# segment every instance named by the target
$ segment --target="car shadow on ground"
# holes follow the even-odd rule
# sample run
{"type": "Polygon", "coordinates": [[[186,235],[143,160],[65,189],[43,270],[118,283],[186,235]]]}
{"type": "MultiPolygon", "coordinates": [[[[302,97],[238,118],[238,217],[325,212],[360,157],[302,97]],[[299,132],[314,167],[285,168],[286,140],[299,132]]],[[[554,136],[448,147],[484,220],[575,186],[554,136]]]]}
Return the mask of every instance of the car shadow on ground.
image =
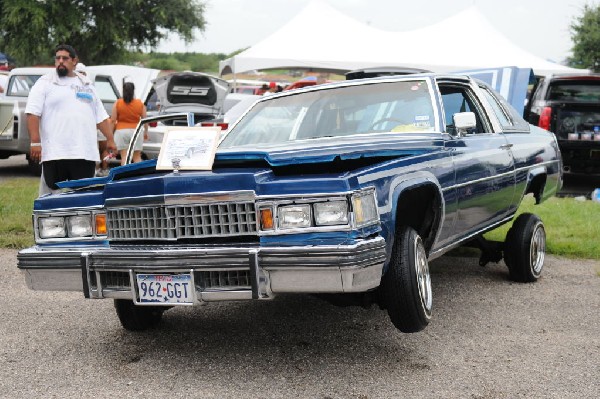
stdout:
{"type": "Polygon", "coordinates": [[[386,312],[374,304],[370,308],[354,307],[338,307],[315,297],[306,295],[280,295],[274,301],[214,303],[199,307],[177,307],[166,312],[158,328],[140,333],[129,332],[119,327],[104,329],[103,337],[91,345],[106,344],[101,350],[115,362],[126,367],[138,367],[140,362],[155,363],[159,361],[167,369],[180,369],[182,364],[196,365],[198,373],[210,364],[216,370],[227,365],[238,364],[243,358],[246,369],[272,369],[276,363],[282,368],[271,373],[287,375],[296,368],[305,372],[311,369],[311,359],[318,358],[320,363],[347,363],[358,369],[365,366],[365,359],[375,357],[378,364],[392,362],[396,367],[421,370],[429,368],[428,355],[420,350],[416,342],[443,333],[444,325],[457,323],[455,315],[461,312],[461,302],[481,301],[485,298],[467,297],[461,287],[472,284],[487,287],[483,292],[501,290],[514,285],[508,279],[508,271],[502,262],[481,268],[477,258],[447,257],[431,263],[431,270],[436,311],[432,324],[421,333],[404,335],[393,327],[386,312]],[[198,363],[198,353],[203,359],[198,363]],[[386,359],[390,351],[394,355],[386,359]]]}

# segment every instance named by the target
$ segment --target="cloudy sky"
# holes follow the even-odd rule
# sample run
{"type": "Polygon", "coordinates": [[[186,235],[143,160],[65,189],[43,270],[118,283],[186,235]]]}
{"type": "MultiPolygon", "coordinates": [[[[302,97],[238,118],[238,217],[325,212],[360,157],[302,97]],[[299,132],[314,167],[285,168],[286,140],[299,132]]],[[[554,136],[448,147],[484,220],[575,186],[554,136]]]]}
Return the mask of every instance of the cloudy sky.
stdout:
{"type": "MultiPolygon", "coordinates": [[[[394,31],[405,31],[425,26],[443,20],[464,9],[473,6],[477,7],[493,26],[513,42],[524,49],[540,57],[558,62],[569,56],[572,45],[569,27],[574,18],[581,15],[585,4],[598,4],[593,0],[412,0],[318,0],[357,20],[383,30],[394,31]]],[[[251,46],[269,36],[283,26],[307,5],[312,0],[205,0],[207,7],[205,15],[208,24],[204,33],[196,34],[197,40],[187,46],[175,36],[159,45],[158,51],[167,52],[179,52],[190,51],[208,53],[215,52],[228,53],[251,46]]]]}

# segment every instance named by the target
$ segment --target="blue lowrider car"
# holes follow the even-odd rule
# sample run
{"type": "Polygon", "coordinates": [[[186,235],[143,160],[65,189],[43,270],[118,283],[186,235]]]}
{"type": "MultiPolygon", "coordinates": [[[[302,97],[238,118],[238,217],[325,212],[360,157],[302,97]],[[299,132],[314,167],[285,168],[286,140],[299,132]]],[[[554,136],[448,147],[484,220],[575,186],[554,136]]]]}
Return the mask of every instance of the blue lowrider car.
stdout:
{"type": "Polygon", "coordinates": [[[539,202],[555,194],[562,184],[560,155],[554,134],[528,124],[511,105],[484,82],[468,76],[424,74],[364,79],[321,85],[260,98],[221,139],[210,170],[188,170],[173,156],[171,170],[159,170],[155,160],[114,168],[107,177],[60,183],[65,191],[35,200],[33,219],[36,245],[18,252],[18,264],[31,290],[76,290],[93,299],[113,298],[120,323],[128,330],[144,330],[157,324],[168,307],[231,300],[267,300],[281,293],[309,293],[348,303],[376,303],[386,309],[394,325],[402,332],[420,332],[432,317],[432,293],[428,262],[461,245],[478,246],[482,251],[481,264],[504,259],[511,280],[531,283],[540,277],[545,255],[545,232],[541,220],[533,214],[523,214],[515,219],[504,243],[484,240],[482,234],[512,220],[523,197],[530,194],[539,202]]]}

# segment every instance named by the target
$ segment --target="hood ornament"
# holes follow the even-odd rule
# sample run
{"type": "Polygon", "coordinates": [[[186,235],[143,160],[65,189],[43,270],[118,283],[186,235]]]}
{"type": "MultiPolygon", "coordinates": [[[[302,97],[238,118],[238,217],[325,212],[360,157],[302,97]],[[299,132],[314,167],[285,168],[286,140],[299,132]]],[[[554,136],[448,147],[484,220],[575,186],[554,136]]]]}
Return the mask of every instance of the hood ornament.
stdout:
{"type": "Polygon", "coordinates": [[[175,173],[179,173],[179,170],[181,166],[181,159],[177,157],[173,157],[171,160],[171,163],[174,170],[172,171],[175,173]]]}

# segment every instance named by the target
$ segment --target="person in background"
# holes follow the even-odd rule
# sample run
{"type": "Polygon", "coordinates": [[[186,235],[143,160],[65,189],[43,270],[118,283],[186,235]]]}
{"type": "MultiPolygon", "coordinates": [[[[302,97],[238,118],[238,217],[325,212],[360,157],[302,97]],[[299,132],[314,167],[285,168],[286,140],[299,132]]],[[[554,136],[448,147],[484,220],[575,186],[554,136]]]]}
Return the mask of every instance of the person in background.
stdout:
{"type": "Polygon", "coordinates": [[[4,96],[5,92],[7,88],[8,82],[8,76],[3,74],[0,74],[0,97],[4,96]]]}
{"type": "MultiPolygon", "coordinates": [[[[135,129],[141,118],[146,118],[146,108],[142,101],[134,98],[134,92],[135,88],[134,84],[130,82],[123,83],[123,98],[117,100],[113,106],[111,118],[114,124],[114,130],[115,140],[121,159],[121,165],[125,165],[127,150],[131,141],[135,129]]],[[[143,140],[138,139],[134,145],[133,162],[141,162],[141,153],[143,146],[143,140]]],[[[144,124],[144,139],[148,140],[148,127],[144,124]]]]}
{"type": "Polygon", "coordinates": [[[258,95],[262,95],[268,91],[269,89],[269,87],[265,82],[261,87],[256,93],[258,95]]]}
{"type": "MultiPolygon", "coordinates": [[[[109,153],[107,147],[107,141],[106,137],[102,134],[100,130],[97,130],[97,136],[100,158],[99,168],[96,168],[95,176],[108,176],[108,161],[109,153]]],[[[75,72],[77,72],[87,77],[87,69],[85,64],[81,62],[78,62],[75,68],[75,72]]]]}
{"type": "MultiPolygon", "coordinates": [[[[8,83],[8,75],[2,74],[0,74],[0,97],[2,97],[7,89],[8,83]]],[[[8,73],[9,69],[8,60],[4,61],[0,61],[0,71],[7,71],[8,73]]]]}
{"type": "Polygon", "coordinates": [[[35,162],[41,162],[42,166],[39,195],[55,192],[58,188],[57,183],[61,181],[94,177],[96,162],[100,161],[97,140],[97,129],[101,131],[107,139],[107,147],[109,151],[116,150],[111,127],[108,115],[91,81],[84,75],[75,71],[78,59],[75,49],[71,45],[61,44],[55,48],[55,69],[37,80],[29,94],[25,111],[27,118],[27,125],[31,141],[30,159],[35,162]]]}
{"type": "Polygon", "coordinates": [[[270,95],[278,92],[276,83],[274,82],[270,82],[268,88],[268,90],[262,95],[270,95]]]}

